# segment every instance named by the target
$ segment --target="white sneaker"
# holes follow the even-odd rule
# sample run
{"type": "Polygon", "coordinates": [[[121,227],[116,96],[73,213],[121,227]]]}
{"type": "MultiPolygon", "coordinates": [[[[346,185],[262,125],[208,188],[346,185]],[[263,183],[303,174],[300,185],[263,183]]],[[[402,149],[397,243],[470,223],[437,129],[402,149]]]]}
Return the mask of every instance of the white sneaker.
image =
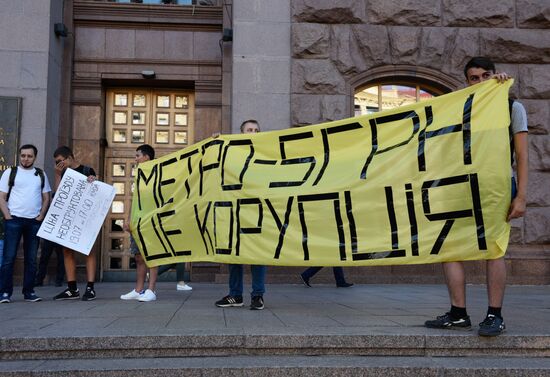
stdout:
{"type": "Polygon", "coordinates": [[[120,296],[120,299],[125,300],[136,300],[142,295],[134,289],[133,290],[129,292],[126,294],[120,296]]]}
{"type": "Polygon", "coordinates": [[[193,288],[185,283],[186,282],[181,281],[183,282],[178,282],[176,287],[177,291],[191,291],[192,289],[193,288]]]}
{"type": "Polygon", "coordinates": [[[139,296],[138,301],[143,302],[155,301],[157,297],[156,296],[156,295],[152,290],[148,289],[142,294],[139,296]]]}

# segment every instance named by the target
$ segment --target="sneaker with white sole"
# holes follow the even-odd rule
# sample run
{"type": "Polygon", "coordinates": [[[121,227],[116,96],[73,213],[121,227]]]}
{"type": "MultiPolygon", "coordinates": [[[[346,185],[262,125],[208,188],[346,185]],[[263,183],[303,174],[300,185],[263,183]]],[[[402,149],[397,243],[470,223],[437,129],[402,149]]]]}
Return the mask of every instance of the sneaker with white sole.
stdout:
{"type": "Polygon", "coordinates": [[[264,308],[264,304],[263,297],[261,296],[255,296],[251,298],[250,310],[263,310],[264,308]]]}
{"type": "Polygon", "coordinates": [[[62,292],[55,296],[54,296],[53,300],[75,300],[79,299],[80,295],[80,294],[78,289],[74,290],[70,290],[69,287],[62,292]]]}
{"type": "Polygon", "coordinates": [[[466,316],[462,318],[454,318],[449,311],[448,313],[440,316],[437,316],[435,320],[430,320],[425,322],[425,327],[430,328],[446,329],[459,330],[471,330],[471,324],[470,317],[466,316]]]}
{"type": "Polygon", "coordinates": [[[9,294],[8,293],[4,293],[1,295],[0,302],[1,303],[9,303],[11,302],[11,298],[9,294]]]}
{"type": "Polygon", "coordinates": [[[138,300],[139,298],[144,292],[137,292],[134,288],[133,290],[127,293],[120,296],[120,299],[123,300],[138,300]]]}
{"type": "Polygon", "coordinates": [[[38,296],[33,292],[24,295],[24,300],[28,302],[37,302],[42,301],[42,298],[38,296]]]}
{"type": "Polygon", "coordinates": [[[91,301],[96,299],[96,297],[95,290],[89,286],[87,286],[85,291],[82,297],[82,301],[91,301]]]}
{"type": "Polygon", "coordinates": [[[147,289],[143,294],[142,293],[138,299],[138,301],[142,302],[146,302],[155,301],[157,297],[156,296],[155,292],[149,289],[147,289]]]}
{"type": "Polygon", "coordinates": [[[221,308],[230,307],[239,307],[243,306],[243,300],[242,296],[234,296],[228,295],[215,302],[216,307],[223,307],[221,308]]]}
{"type": "Polygon", "coordinates": [[[478,333],[481,336],[497,336],[501,334],[505,331],[506,327],[503,318],[496,316],[492,314],[488,314],[484,321],[479,324],[479,328],[478,333]]]}
{"type": "Polygon", "coordinates": [[[193,288],[185,283],[186,282],[181,281],[183,282],[178,282],[176,287],[177,291],[191,291],[192,289],[193,288]]]}

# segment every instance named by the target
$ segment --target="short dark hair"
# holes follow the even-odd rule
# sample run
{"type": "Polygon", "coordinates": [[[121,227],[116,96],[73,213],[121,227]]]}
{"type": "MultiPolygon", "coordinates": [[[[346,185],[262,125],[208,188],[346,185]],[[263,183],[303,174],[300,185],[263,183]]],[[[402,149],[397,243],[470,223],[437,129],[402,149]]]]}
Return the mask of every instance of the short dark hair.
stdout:
{"type": "Polygon", "coordinates": [[[19,155],[23,149],[32,149],[34,152],[35,157],[37,156],[38,152],[37,148],[34,145],[30,144],[25,144],[19,148],[19,155]]]}
{"type": "Polygon", "coordinates": [[[258,130],[260,130],[259,122],[257,120],[253,119],[248,119],[250,120],[245,120],[245,121],[241,123],[240,130],[242,134],[244,126],[247,123],[253,123],[257,125],[258,126],[258,130]]]}
{"type": "Polygon", "coordinates": [[[468,78],[467,71],[472,68],[481,68],[488,71],[493,71],[491,72],[496,73],[496,71],[495,64],[489,58],[483,57],[477,56],[479,57],[474,57],[470,59],[467,63],[464,68],[464,74],[467,80],[468,78]]]}
{"type": "Polygon", "coordinates": [[[53,157],[55,158],[58,156],[62,156],[63,158],[67,158],[69,157],[74,158],[74,155],[72,151],[69,147],[65,146],[60,146],[62,147],[58,147],[54,152],[53,157]]]}
{"type": "Polygon", "coordinates": [[[149,159],[152,160],[155,158],[155,151],[153,147],[147,144],[143,144],[136,148],[136,151],[140,151],[143,155],[145,155],[149,156],[149,159]]]}

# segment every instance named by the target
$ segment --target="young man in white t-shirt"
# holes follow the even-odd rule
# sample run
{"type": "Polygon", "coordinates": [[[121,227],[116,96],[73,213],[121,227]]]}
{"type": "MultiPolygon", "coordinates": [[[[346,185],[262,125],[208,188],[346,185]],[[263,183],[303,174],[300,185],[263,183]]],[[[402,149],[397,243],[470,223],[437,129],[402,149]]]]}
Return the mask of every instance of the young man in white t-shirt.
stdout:
{"type": "Polygon", "coordinates": [[[0,269],[0,303],[10,303],[13,290],[13,272],[14,264],[21,237],[24,239],[24,279],[22,292],[26,301],[34,302],[42,300],[34,293],[34,280],[36,273],[36,262],[39,240],[37,233],[47,211],[50,198],[50,186],[46,175],[42,170],[34,167],[38,149],[33,145],[28,144],[22,146],[19,150],[19,167],[7,169],[2,175],[0,182],[0,207],[5,219],[5,243],[3,259],[0,269]]]}

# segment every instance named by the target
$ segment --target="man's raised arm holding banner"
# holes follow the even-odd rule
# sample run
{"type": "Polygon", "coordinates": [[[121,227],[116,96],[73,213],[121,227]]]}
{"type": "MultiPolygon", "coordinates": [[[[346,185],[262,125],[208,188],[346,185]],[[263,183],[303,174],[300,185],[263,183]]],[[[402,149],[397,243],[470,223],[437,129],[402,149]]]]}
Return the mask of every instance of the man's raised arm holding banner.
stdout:
{"type": "MultiPolygon", "coordinates": [[[[507,218],[520,216],[525,209],[526,173],[527,163],[524,109],[518,102],[511,105],[518,170],[518,195],[511,203],[510,180],[509,145],[508,89],[513,82],[492,80],[481,85],[471,85],[463,90],[382,112],[316,125],[257,134],[226,135],[206,140],[139,166],[137,170],[132,208],[132,232],[148,265],[198,261],[235,264],[297,266],[368,266],[450,262],[447,277],[459,283],[450,285],[453,306],[462,307],[466,324],[465,304],[455,301],[464,283],[462,265],[454,261],[489,260],[489,305],[497,310],[501,306],[505,272],[502,268],[510,231],[507,218]]],[[[495,69],[473,67],[482,71],[467,79],[471,84],[492,78],[495,69]]],[[[443,315],[435,325],[431,322],[426,326],[449,328],[449,323],[443,315]]],[[[501,318],[491,312],[488,319],[501,318]]]]}
{"type": "MultiPolygon", "coordinates": [[[[512,200],[508,213],[507,220],[524,216],[526,206],[526,198],[528,167],[527,120],[525,109],[519,102],[510,100],[509,106],[511,122],[510,126],[511,144],[513,148],[510,153],[515,154],[517,169],[517,190],[514,178],[512,176],[512,200]]],[[[451,301],[451,308],[449,312],[425,323],[426,327],[435,328],[458,329],[467,329],[471,328],[471,322],[466,310],[465,275],[463,263],[459,261],[444,262],[443,267],[451,301]]],[[[504,256],[487,260],[486,265],[488,300],[488,308],[486,317],[479,327],[479,335],[486,336],[494,336],[499,335],[506,329],[501,312],[504,294],[506,277],[506,268],[504,256]]],[[[506,81],[509,77],[504,73],[497,73],[493,62],[487,58],[474,57],[465,65],[464,72],[468,85],[474,85],[495,78],[500,82],[506,81]]]]}

